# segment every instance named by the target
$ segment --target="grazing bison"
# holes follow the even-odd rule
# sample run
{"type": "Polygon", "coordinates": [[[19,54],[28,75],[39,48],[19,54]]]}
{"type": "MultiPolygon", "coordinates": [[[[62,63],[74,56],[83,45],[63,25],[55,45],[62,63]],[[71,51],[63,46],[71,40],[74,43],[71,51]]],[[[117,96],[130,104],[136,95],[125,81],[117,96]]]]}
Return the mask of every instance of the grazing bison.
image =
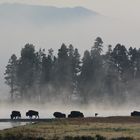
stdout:
{"type": "Polygon", "coordinates": [[[131,116],[140,116],[140,112],[136,111],[132,111],[134,112],[131,112],[131,116]]]}
{"type": "Polygon", "coordinates": [[[11,116],[10,114],[11,118],[12,119],[17,119],[21,118],[21,113],[18,111],[12,111],[11,116]]]}
{"type": "Polygon", "coordinates": [[[82,113],[79,111],[71,111],[71,112],[68,116],[68,118],[83,118],[84,117],[83,113],[82,113]]]}
{"type": "Polygon", "coordinates": [[[66,115],[60,112],[54,112],[53,116],[56,118],[66,118],[66,115]]]}
{"type": "Polygon", "coordinates": [[[36,120],[36,118],[39,118],[39,113],[38,112],[33,110],[28,110],[30,111],[26,112],[26,116],[28,116],[31,120],[34,115],[36,120]]]}

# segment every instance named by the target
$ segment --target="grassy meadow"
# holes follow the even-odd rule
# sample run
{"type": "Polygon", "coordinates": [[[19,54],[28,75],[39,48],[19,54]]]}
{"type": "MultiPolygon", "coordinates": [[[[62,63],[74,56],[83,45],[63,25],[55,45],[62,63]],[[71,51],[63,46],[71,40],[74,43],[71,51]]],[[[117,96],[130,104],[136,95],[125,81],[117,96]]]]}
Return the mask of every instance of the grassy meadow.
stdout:
{"type": "MultiPolygon", "coordinates": [[[[111,117],[109,118],[94,118],[74,119],[58,119],[56,120],[52,119],[51,121],[47,122],[41,122],[25,125],[27,126],[21,126],[9,129],[7,129],[0,131],[0,136],[3,137],[10,136],[8,137],[13,137],[13,139],[6,139],[9,140],[14,140],[14,136],[17,137],[21,138],[22,137],[26,137],[27,139],[40,140],[64,140],[66,139],[70,140],[70,137],[75,137],[79,136],[80,137],[84,136],[89,137],[93,137],[95,140],[96,135],[99,135],[104,137],[107,139],[112,139],[124,137],[128,137],[134,139],[140,139],[140,118],[122,117],[111,117]]],[[[85,139],[83,138],[83,140],[87,140],[85,139]]]]}

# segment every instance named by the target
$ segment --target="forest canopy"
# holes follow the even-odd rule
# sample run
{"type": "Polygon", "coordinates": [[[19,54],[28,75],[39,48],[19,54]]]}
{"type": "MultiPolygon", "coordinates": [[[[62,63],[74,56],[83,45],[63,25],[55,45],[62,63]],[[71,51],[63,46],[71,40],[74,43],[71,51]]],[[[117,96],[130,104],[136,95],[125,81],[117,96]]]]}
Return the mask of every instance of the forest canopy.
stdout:
{"type": "Polygon", "coordinates": [[[117,104],[123,103],[126,99],[130,97],[137,98],[139,94],[140,90],[139,86],[140,76],[140,49],[132,48],[127,49],[124,45],[118,44],[113,48],[112,45],[108,45],[108,50],[104,53],[102,53],[103,47],[104,47],[102,38],[98,37],[95,40],[91,50],[85,50],[84,55],[81,57],[77,48],[74,48],[72,45],[67,46],[63,43],[55,56],[52,48],[46,53],[45,49],[40,49],[36,52],[34,44],[26,44],[21,50],[21,54],[19,58],[17,58],[16,54],[12,54],[6,67],[5,74],[5,82],[10,88],[10,93],[11,101],[21,101],[25,100],[31,102],[46,102],[57,99],[63,102],[73,102],[82,103],[86,104],[92,102],[96,103],[101,102],[105,100],[112,103],[117,104]]]}

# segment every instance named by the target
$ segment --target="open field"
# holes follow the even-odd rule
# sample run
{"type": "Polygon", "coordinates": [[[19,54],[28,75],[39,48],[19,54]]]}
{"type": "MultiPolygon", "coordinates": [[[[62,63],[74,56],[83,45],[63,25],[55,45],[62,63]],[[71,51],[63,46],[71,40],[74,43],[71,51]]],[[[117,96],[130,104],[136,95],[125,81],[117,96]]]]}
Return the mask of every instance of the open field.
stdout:
{"type": "Polygon", "coordinates": [[[136,139],[140,139],[140,117],[107,117],[105,118],[93,118],[73,119],[60,119],[54,120],[54,119],[44,122],[37,122],[33,124],[29,124],[25,126],[16,127],[11,129],[8,129],[0,131],[0,134],[3,135],[11,134],[12,135],[21,135],[33,137],[41,137],[46,139],[47,140],[52,140],[57,139],[63,140],[65,136],[73,136],[71,137],[80,136],[90,136],[95,137],[96,135],[100,135],[105,137],[108,139],[116,138],[121,137],[130,137],[136,139]]]}

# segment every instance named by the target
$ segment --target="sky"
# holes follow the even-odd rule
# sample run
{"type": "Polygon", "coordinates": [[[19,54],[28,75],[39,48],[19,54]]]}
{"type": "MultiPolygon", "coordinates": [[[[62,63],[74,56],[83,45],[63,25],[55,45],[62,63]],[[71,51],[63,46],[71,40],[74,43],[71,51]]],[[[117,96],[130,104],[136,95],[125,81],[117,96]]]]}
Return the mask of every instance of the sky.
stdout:
{"type": "Polygon", "coordinates": [[[132,19],[136,21],[139,21],[140,19],[140,7],[139,9],[140,4],[140,0],[0,0],[0,3],[10,2],[11,3],[16,3],[14,2],[23,3],[31,4],[44,5],[51,5],[59,7],[67,7],[82,6],[91,9],[100,13],[104,15],[109,16],[114,18],[118,18],[130,20],[132,19]]]}

